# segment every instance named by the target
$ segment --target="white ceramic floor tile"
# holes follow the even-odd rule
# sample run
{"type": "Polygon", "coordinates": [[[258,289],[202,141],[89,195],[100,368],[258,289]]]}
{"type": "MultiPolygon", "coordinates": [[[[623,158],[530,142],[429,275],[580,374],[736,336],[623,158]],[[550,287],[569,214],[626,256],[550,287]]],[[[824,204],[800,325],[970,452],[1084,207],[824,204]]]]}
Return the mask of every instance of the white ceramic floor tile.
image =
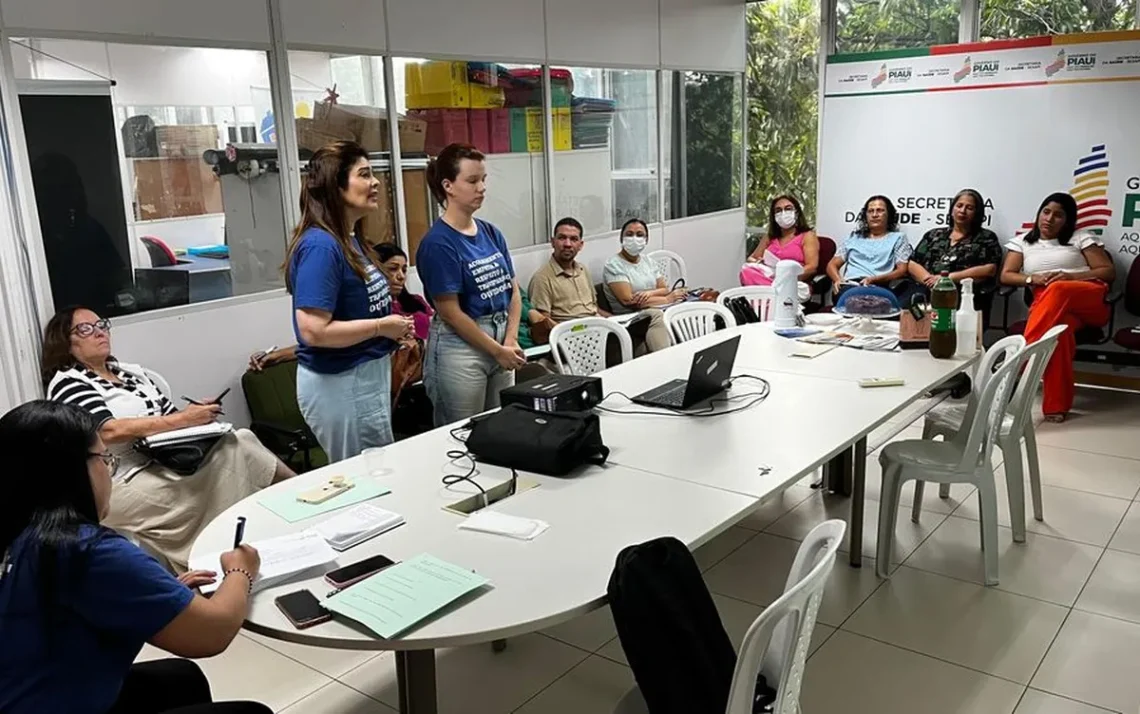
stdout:
{"type": "Polygon", "coordinates": [[[601,647],[614,638],[617,634],[609,607],[605,606],[584,616],[543,631],[543,634],[565,643],[590,652],[595,652],[601,647]]]}
{"type": "Polygon", "coordinates": [[[1074,610],[1069,616],[1031,683],[1033,688],[1119,712],[1135,713],[1140,705],[1140,679],[1137,675],[1137,654],[1140,650],[1140,625],[1074,610]]]}
{"type": "MultiPolygon", "coordinates": [[[[767,534],[760,534],[704,575],[711,592],[763,606],[775,601],[783,592],[787,577],[799,546],[797,542],[767,534]]],[[[874,558],[865,558],[861,568],[850,568],[846,557],[839,556],[833,566],[818,616],[819,622],[837,627],[883,582],[874,575],[874,558]]]]}
{"type": "Polygon", "coordinates": [[[256,642],[334,679],[338,678],[355,668],[380,655],[380,651],[345,650],[301,645],[260,635],[244,630],[243,635],[256,642]]]}
{"type": "Polygon", "coordinates": [[[253,641],[240,634],[221,655],[197,661],[209,680],[213,696],[216,701],[237,700],[251,700],[261,702],[276,711],[284,708],[308,696],[333,681],[326,676],[253,641]]]}
{"type": "MultiPolygon", "coordinates": [[[[1140,624],[1140,555],[1109,550],[1105,552],[1075,605],[1077,609],[1127,620],[1140,624]]],[[[1140,711],[1140,700],[1136,706],[1140,711]]]]}
{"type": "MultiPolygon", "coordinates": [[[[820,493],[806,500],[767,529],[767,533],[801,541],[816,526],[829,519],[839,519],[849,522],[851,500],[847,497],[820,493]]],[[[891,556],[892,565],[901,563],[924,541],[945,518],[946,514],[926,513],[917,525],[910,520],[910,507],[899,507],[891,556]]],[[[876,558],[879,503],[865,498],[863,543],[861,551],[865,558],[876,558]]],[[[849,527],[840,552],[849,552],[851,532],[849,527]]]]}
{"type": "Polygon", "coordinates": [[[816,492],[809,487],[795,485],[771,497],[737,525],[755,531],[762,531],[816,492]]]}
{"type": "Polygon", "coordinates": [[[1134,499],[1140,490],[1140,462],[1133,459],[1051,446],[1039,441],[1039,457],[1042,483],[1050,485],[1125,499],[1134,499]]]}
{"type": "Polygon", "coordinates": [[[1034,689],[1028,689],[1024,695],[1014,714],[1111,714],[1108,710],[1067,699],[1034,689]]]}
{"type": "Polygon", "coordinates": [[[395,714],[396,710],[368,697],[345,685],[334,681],[294,704],[282,710],[280,714],[395,714]]]}
{"type": "Polygon", "coordinates": [[[1140,459],[1140,441],[1134,437],[1140,424],[1140,395],[1117,391],[1082,388],[1077,390],[1076,400],[1069,419],[1061,424],[1041,424],[1037,430],[1039,442],[1047,445],[1082,450],[1093,453],[1140,459]]]}
{"type": "Polygon", "coordinates": [[[1110,549],[1140,554],[1140,502],[1133,502],[1119,526],[1117,531],[1109,545],[1110,549]]]}
{"type": "Polygon", "coordinates": [[[1024,688],[1014,683],[839,630],[832,635],[808,663],[800,701],[802,711],[809,714],[1011,714],[1024,688]]]}
{"type": "MultiPolygon", "coordinates": [[[[438,706],[440,714],[501,714],[515,710],[590,655],[585,652],[538,633],[509,639],[507,649],[500,653],[493,653],[490,644],[436,651],[436,669],[438,706]]],[[[398,706],[395,655],[386,654],[364,664],[341,678],[341,682],[393,708],[398,706]]]]}
{"type": "MultiPolygon", "coordinates": [[[[944,500],[938,496],[939,484],[929,484],[924,488],[923,503],[923,513],[944,514],[951,514],[974,494],[975,488],[969,484],[951,484],[950,497],[944,500]]],[[[881,501],[881,488],[882,484],[881,467],[876,457],[868,459],[866,478],[866,497],[871,500],[881,501]]],[[[900,504],[909,510],[913,504],[915,481],[911,480],[904,483],[901,492],[900,504]]]]}
{"type": "Polygon", "coordinates": [[[876,591],[843,626],[844,630],[1027,685],[1069,611],[1063,607],[902,566],[893,573],[888,583],[876,591]]]}
{"type": "Polygon", "coordinates": [[[739,527],[732,527],[698,548],[693,554],[696,561],[702,572],[708,570],[745,543],[756,534],[755,531],[739,527]]]}
{"type": "MultiPolygon", "coordinates": [[[[1012,532],[1007,528],[999,527],[999,581],[998,589],[1043,600],[1068,607],[1074,603],[1104,549],[1097,547],[1028,532],[1026,544],[1012,543],[1012,532]]],[[[907,566],[981,584],[984,582],[979,522],[951,516],[906,561],[907,566]]]]}
{"type": "MultiPolygon", "coordinates": [[[[1042,488],[1043,522],[1034,520],[1029,482],[1025,481],[1024,504],[1027,531],[1103,547],[1111,540],[1118,525],[1131,504],[1128,500],[1071,490],[1043,484],[1042,488]]],[[[1007,482],[1004,468],[999,468],[994,476],[997,495],[999,524],[1008,527],[1010,523],[1007,482]]],[[[953,515],[977,521],[980,517],[977,496],[968,499],[953,515]]]]}
{"type": "Polygon", "coordinates": [[[592,656],[575,667],[517,710],[517,714],[611,714],[619,701],[635,684],[632,673],[628,667],[600,656],[592,656]]]}

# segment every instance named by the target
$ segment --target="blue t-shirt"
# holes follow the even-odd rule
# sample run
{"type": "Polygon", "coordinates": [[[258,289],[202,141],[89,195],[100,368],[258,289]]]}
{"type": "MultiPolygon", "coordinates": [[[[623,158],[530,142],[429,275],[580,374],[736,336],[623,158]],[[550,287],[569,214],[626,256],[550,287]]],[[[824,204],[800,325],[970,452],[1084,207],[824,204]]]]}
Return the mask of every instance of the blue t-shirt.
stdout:
{"type": "Polygon", "coordinates": [[[497,228],[483,220],[476,220],[477,233],[474,237],[461,234],[441,219],[437,219],[419,245],[416,256],[416,267],[427,297],[434,308],[437,295],[457,294],[460,307],[465,314],[474,319],[493,314],[507,312],[512,298],[514,270],[505,238],[497,228]]]}
{"type": "Polygon", "coordinates": [[[304,308],[315,309],[331,313],[333,320],[346,321],[386,317],[390,314],[392,301],[386,278],[369,260],[363,262],[369,279],[365,282],[356,274],[335,238],[325,230],[313,227],[303,233],[291,257],[290,272],[294,311],[293,324],[298,345],[297,358],[299,363],[315,373],[334,374],[345,372],[362,363],[383,357],[396,349],[396,343],[386,338],[373,338],[345,348],[326,348],[307,345],[302,338],[296,320],[296,310],[304,308]]]}
{"type": "Polygon", "coordinates": [[[41,598],[39,545],[26,531],[14,541],[9,554],[10,571],[0,574],[0,708],[5,714],[36,714],[56,712],[103,714],[115,703],[128,670],[143,646],[192,603],[194,594],[136,546],[108,529],[84,524],[79,530],[79,544],[60,554],[50,603],[41,598]]]}
{"type": "Polygon", "coordinates": [[[845,260],[843,276],[846,281],[855,281],[888,273],[894,270],[897,264],[907,262],[910,258],[912,251],[909,241],[904,233],[896,231],[887,234],[880,238],[872,238],[852,233],[847,236],[838,247],[837,254],[845,260]]]}

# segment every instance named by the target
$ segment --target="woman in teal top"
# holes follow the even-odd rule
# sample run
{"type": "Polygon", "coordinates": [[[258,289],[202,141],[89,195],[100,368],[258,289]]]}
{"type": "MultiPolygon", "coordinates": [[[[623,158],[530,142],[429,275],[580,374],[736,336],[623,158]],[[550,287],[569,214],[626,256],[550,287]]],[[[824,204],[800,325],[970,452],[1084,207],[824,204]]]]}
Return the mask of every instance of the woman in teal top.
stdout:
{"type": "Polygon", "coordinates": [[[838,295],[846,289],[856,285],[877,285],[889,288],[891,284],[907,275],[908,263],[912,250],[906,235],[898,230],[898,213],[890,199],[881,195],[875,195],[867,200],[859,215],[856,229],[839,244],[836,254],[827,267],[827,272],[833,283],[833,290],[838,295]]]}

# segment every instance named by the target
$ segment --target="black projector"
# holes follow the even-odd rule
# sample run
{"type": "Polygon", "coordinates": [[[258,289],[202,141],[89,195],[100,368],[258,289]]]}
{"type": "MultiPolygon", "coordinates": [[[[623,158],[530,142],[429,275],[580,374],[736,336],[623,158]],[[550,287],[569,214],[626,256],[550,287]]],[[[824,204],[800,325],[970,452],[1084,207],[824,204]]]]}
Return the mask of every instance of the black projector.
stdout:
{"type": "Polygon", "coordinates": [[[500,401],[503,406],[515,403],[540,411],[553,412],[578,411],[590,411],[603,400],[602,380],[598,377],[551,374],[534,380],[502,390],[500,394],[500,401]]]}

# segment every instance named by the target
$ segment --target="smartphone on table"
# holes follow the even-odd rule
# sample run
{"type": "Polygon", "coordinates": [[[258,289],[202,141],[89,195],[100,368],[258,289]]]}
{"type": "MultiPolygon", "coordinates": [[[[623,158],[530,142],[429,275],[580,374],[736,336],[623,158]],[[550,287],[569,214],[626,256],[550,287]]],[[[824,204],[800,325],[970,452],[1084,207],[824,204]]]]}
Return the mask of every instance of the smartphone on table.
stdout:
{"type": "Polygon", "coordinates": [[[304,629],[331,620],[333,615],[322,606],[316,596],[306,588],[275,598],[275,603],[288,620],[298,629],[304,629]]]}
{"type": "Polygon", "coordinates": [[[382,555],[377,555],[326,573],[325,580],[331,585],[339,589],[345,588],[377,572],[394,564],[394,560],[382,555]]]}

